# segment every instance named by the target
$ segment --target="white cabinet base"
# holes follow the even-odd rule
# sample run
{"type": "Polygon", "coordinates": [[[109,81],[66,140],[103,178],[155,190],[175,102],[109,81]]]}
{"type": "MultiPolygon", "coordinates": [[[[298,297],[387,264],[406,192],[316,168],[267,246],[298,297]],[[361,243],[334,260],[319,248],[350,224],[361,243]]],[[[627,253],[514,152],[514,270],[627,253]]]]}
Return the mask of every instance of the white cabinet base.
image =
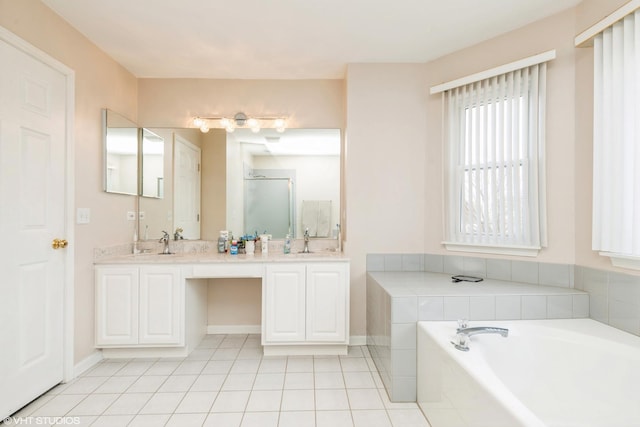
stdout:
{"type": "Polygon", "coordinates": [[[264,356],[300,356],[323,355],[347,355],[348,351],[348,345],[344,344],[338,344],[334,345],[328,344],[311,345],[299,344],[293,345],[265,345],[263,348],[264,356]]]}

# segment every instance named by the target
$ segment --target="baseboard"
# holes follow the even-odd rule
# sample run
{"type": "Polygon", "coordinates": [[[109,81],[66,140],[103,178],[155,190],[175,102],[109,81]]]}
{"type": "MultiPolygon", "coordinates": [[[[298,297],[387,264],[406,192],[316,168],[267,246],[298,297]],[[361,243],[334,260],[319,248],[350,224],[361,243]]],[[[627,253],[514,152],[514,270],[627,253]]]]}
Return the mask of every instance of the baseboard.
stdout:
{"type": "Polygon", "coordinates": [[[207,334],[261,334],[261,325],[207,325],[207,334]]]}
{"type": "Polygon", "coordinates": [[[74,371],[73,369],[74,378],[80,376],[98,363],[103,359],[102,351],[96,351],[78,363],[74,365],[74,371]]]}
{"type": "Polygon", "coordinates": [[[352,346],[362,346],[367,345],[366,340],[366,336],[352,336],[354,335],[350,336],[350,340],[349,345],[352,346]]]}

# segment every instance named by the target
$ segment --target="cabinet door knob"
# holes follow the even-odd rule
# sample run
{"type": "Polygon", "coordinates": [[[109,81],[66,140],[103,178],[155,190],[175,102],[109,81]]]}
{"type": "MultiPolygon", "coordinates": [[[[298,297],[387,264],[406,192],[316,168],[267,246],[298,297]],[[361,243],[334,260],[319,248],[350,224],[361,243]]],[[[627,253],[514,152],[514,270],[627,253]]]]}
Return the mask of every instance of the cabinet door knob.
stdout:
{"type": "Polygon", "coordinates": [[[57,239],[53,239],[52,244],[52,248],[55,249],[63,249],[67,247],[68,246],[68,242],[64,239],[59,239],[55,238],[57,239]]]}

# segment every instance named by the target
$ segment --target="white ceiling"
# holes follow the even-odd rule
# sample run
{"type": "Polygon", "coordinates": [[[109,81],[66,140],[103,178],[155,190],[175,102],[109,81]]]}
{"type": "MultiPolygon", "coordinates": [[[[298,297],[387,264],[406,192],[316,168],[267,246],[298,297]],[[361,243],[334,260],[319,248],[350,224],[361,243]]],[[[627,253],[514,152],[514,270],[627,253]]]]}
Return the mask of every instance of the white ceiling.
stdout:
{"type": "Polygon", "coordinates": [[[51,8],[137,77],[188,78],[285,79],[343,79],[347,63],[422,63],[509,31],[574,6],[582,0],[233,0],[42,0],[51,8]]]}

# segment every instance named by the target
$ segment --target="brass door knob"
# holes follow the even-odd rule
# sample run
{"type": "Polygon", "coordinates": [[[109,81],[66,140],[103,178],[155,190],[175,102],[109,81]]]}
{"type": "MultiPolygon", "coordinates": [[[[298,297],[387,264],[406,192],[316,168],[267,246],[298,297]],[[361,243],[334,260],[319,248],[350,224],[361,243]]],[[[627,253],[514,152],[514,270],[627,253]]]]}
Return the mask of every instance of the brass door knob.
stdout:
{"type": "Polygon", "coordinates": [[[52,247],[53,249],[57,249],[66,248],[68,244],[68,242],[64,239],[54,239],[52,242],[52,247]]]}

